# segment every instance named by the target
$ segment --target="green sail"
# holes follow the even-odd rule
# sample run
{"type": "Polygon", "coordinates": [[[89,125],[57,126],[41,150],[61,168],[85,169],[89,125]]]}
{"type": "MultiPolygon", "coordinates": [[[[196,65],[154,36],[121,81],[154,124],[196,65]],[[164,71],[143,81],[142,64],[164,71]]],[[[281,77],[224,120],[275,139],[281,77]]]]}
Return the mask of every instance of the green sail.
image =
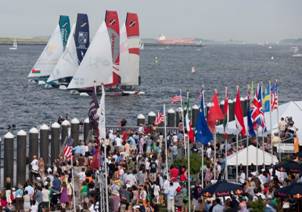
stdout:
{"type": "Polygon", "coordinates": [[[69,16],[67,16],[61,15],[59,20],[59,24],[62,37],[63,44],[64,50],[71,30],[70,23],[70,21],[69,16]]]}

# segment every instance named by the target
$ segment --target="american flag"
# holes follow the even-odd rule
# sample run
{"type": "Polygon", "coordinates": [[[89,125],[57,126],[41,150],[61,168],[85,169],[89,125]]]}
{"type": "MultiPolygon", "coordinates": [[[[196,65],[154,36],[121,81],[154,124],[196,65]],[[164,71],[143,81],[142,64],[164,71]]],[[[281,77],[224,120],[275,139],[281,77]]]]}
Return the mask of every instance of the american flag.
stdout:
{"type": "Polygon", "coordinates": [[[66,143],[65,148],[64,146],[63,153],[64,157],[66,160],[70,160],[72,158],[73,140],[71,137],[68,137],[66,143]]]}
{"type": "Polygon", "coordinates": [[[92,98],[91,102],[90,100],[90,105],[88,113],[89,121],[90,124],[93,129],[97,129],[98,127],[98,120],[99,118],[97,114],[97,111],[99,107],[99,104],[97,98],[96,92],[96,88],[94,88],[91,96],[92,98]]]}
{"type": "Polygon", "coordinates": [[[261,90],[261,86],[262,85],[258,84],[256,92],[253,100],[252,103],[251,107],[252,111],[251,116],[254,127],[261,126],[264,130],[265,128],[265,122],[264,115],[262,107],[262,101],[261,94],[262,96],[261,90]]]}
{"type": "Polygon", "coordinates": [[[273,110],[278,108],[278,89],[277,80],[273,85],[272,83],[271,92],[271,109],[273,112],[273,110]]]}
{"type": "Polygon", "coordinates": [[[176,95],[171,97],[171,103],[174,104],[180,102],[182,100],[182,96],[181,96],[180,92],[176,95]]]}
{"type": "Polygon", "coordinates": [[[162,123],[163,121],[164,123],[165,115],[162,113],[164,112],[158,112],[155,118],[154,125],[158,125],[162,123]]]}

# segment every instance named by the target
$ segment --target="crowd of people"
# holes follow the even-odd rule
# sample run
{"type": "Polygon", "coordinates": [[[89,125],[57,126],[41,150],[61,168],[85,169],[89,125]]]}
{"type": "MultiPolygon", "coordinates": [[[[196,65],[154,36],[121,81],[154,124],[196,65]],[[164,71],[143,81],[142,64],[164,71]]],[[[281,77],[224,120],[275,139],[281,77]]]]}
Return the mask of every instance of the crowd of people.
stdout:
{"type": "MultiPolygon", "coordinates": [[[[281,208],[285,211],[290,211],[298,203],[293,199],[280,199],[275,196],[275,190],[294,181],[301,181],[301,174],[289,173],[282,169],[277,171],[271,167],[260,167],[259,173],[247,175],[241,175],[239,180],[242,184],[243,192],[240,196],[233,194],[225,198],[203,197],[202,192],[202,185],[207,186],[212,184],[219,180],[224,178],[225,161],[224,152],[226,147],[228,153],[236,152],[235,145],[230,142],[228,146],[224,147],[224,142],[218,143],[215,151],[212,143],[205,147],[204,155],[206,163],[200,169],[204,175],[199,174],[196,178],[191,177],[191,197],[189,201],[188,176],[186,166],[177,166],[174,162],[178,159],[183,159],[186,153],[185,142],[186,138],[181,130],[177,129],[169,132],[167,136],[168,168],[165,159],[165,140],[162,132],[154,126],[141,126],[137,129],[120,128],[108,130],[107,137],[102,143],[101,150],[91,134],[88,139],[73,147],[73,156],[71,160],[64,157],[64,153],[51,165],[45,164],[43,158],[33,157],[30,165],[31,169],[30,176],[24,185],[14,186],[12,180],[8,178],[0,195],[2,211],[41,211],[58,210],[62,211],[71,210],[75,207],[79,211],[99,211],[101,206],[100,197],[107,190],[100,190],[100,185],[105,179],[99,176],[103,175],[105,163],[108,171],[107,183],[108,187],[108,198],[109,210],[113,212],[126,211],[179,211],[186,212],[190,202],[192,211],[216,212],[221,211],[248,211],[257,203],[262,204],[266,211],[276,211],[281,208]],[[217,153],[217,162],[214,167],[214,152],[217,153]],[[100,152],[102,153],[99,159],[96,155],[100,152]],[[103,157],[106,150],[107,158],[103,157]]],[[[192,143],[189,148],[192,153],[202,154],[200,145],[192,143]]],[[[245,168],[239,167],[240,173],[244,173],[245,168]]]]}

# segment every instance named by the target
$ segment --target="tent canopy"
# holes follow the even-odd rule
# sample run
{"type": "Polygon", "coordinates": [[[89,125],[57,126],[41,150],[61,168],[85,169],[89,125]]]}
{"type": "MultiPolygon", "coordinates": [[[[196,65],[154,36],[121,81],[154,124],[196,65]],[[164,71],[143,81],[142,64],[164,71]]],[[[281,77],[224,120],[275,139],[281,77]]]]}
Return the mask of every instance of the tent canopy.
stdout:
{"type": "MultiPolygon", "coordinates": [[[[263,164],[268,165],[274,164],[278,163],[278,160],[276,156],[271,154],[256,147],[252,145],[249,145],[249,146],[243,149],[238,152],[238,165],[242,164],[243,166],[250,165],[261,165],[263,164]],[[258,151],[258,164],[257,161],[257,149],[258,151]],[[248,157],[248,162],[247,159],[247,155],[248,157]],[[263,156],[264,154],[264,158],[263,156]]],[[[236,153],[233,154],[227,157],[227,165],[230,166],[235,166],[236,164],[236,153]]]]}
{"type": "MultiPolygon", "coordinates": [[[[294,122],[294,126],[298,128],[297,134],[300,142],[300,145],[302,145],[302,114],[302,101],[290,101],[290,102],[280,105],[279,106],[279,119],[281,119],[281,117],[292,117],[294,122]]],[[[271,130],[270,126],[271,128],[272,126],[273,132],[278,130],[278,125],[279,121],[278,118],[277,110],[275,110],[271,112],[272,119],[272,124],[270,124],[270,112],[265,112],[265,120],[267,131],[268,132],[272,131],[271,130]]],[[[237,131],[235,119],[234,121],[229,122],[227,128],[227,133],[230,134],[236,134],[239,132],[237,131]]],[[[218,133],[224,134],[224,129],[222,124],[216,127],[217,134],[218,133]]],[[[244,119],[245,127],[247,127],[247,118],[245,117],[244,119]]],[[[258,132],[258,135],[262,135],[262,130],[258,132]]]]}

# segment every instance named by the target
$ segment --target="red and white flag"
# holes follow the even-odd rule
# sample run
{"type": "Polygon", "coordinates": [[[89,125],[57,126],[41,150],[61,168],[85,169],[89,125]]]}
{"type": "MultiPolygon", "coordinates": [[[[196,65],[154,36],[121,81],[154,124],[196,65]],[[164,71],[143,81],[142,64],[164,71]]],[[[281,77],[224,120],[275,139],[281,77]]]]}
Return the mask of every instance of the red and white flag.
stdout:
{"type": "Polygon", "coordinates": [[[236,126],[239,132],[242,136],[244,136],[246,135],[246,131],[244,123],[242,108],[241,107],[240,94],[239,85],[237,88],[236,101],[234,107],[234,113],[236,122],[236,126]]]}

